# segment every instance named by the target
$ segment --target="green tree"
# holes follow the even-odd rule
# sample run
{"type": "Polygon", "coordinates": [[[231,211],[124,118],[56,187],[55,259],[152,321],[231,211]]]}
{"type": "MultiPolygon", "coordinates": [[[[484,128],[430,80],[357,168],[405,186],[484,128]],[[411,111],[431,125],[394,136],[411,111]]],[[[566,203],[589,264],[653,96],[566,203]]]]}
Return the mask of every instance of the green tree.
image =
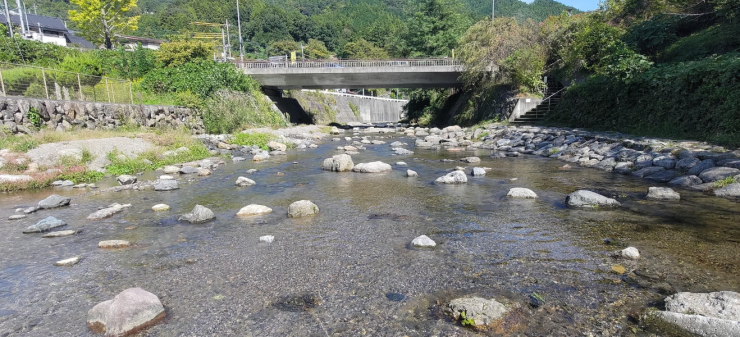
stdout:
{"type": "Polygon", "coordinates": [[[309,39],[308,44],[305,48],[305,53],[307,58],[312,59],[325,59],[330,58],[331,54],[322,41],[314,39],[309,39]]]}
{"type": "Polygon", "coordinates": [[[377,47],[364,39],[359,39],[359,40],[345,44],[342,50],[342,57],[350,59],[385,59],[390,58],[388,54],[384,49],[377,47]]]}
{"type": "Polygon", "coordinates": [[[137,0],[70,0],[71,3],[79,7],[79,9],[69,11],[69,17],[82,31],[83,35],[96,43],[103,43],[107,49],[113,49],[113,40],[117,34],[124,33],[130,31],[136,30],[139,16],[127,17],[126,15],[136,7],[137,0]]]}
{"type": "Polygon", "coordinates": [[[178,41],[176,42],[163,43],[156,52],[156,60],[166,67],[176,67],[181,65],[199,60],[207,60],[211,59],[214,47],[212,44],[200,41],[178,41]]]}
{"type": "Polygon", "coordinates": [[[470,25],[470,20],[467,16],[463,15],[464,9],[460,0],[424,0],[414,14],[410,21],[406,39],[408,42],[408,49],[405,56],[419,57],[424,56],[450,56],[451,52],[457,45],[458,40],[470,25]]]}
{"type": "Polygon", "coordinates": [[[296,51],[300,51],[300,44],[292,40],[282,40],[278,41],[272,42],[269,46],[267,50],[269,56],[279,56],[290,55],[290,53],[296,51]]]}

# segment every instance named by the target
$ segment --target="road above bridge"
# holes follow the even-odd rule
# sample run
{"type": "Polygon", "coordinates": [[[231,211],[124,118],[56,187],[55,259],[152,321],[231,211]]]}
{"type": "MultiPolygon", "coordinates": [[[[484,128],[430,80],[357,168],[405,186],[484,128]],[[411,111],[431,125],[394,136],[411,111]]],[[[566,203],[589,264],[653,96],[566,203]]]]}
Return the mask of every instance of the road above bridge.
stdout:
{"type": "Polygon", "coordinates": [[[449,59],[406,59],[404,60],[348,60],[326,61],[268,62],[240,62],[236,64],[239,69],[256,79],[264,87],[270,89],[327,89],[350,88],[436,88],[457,87],[463,85],[458,79],[463,68],[457,60],[449,59]]]}

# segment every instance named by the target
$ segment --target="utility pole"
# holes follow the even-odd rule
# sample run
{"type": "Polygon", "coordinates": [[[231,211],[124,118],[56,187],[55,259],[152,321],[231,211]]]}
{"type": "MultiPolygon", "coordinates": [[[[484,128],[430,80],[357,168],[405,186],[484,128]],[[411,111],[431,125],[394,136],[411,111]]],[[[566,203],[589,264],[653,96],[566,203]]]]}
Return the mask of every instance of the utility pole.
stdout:
{"type": "Polygon", "coordinates": [[[35,3],[33,4],[34,10],[34,15],[37,15],[37,4],[35,3]]]}
{"type": "Polygon", "coordinates": [[[492,0],[492,22],[494,21],[495,11],[495,0],[492,0]]]}
{"type": "Polygon", "coordinates": [[[225,60],[227,56],[226,49],[226,45],[225,32],[223,28],[222,29],[222,40],[223,52],[222,56],[224,60],[225,60]]]}
{"type": "Polygon", "coordinates": [[[29,34],[31,33],[30,26],[28,18],[28,11],[25,2],[22,2],[24,11],[24,15],[25,19],[26,29],[29,34]]]}
{"type": "Polygon", "coordinates": [[[229,23],[227,18],[226,20],[226,31],[228,50],[228,55],[230,59],[231,57],[231,49],[230,36],[229,23]]]}
{"type": "Polygon", "coordinates": [[[304,48],[303,44],[302,43],[301,41],[301,46],[302,60],[305,61],[304,48]]]}
{"type": "Polygon", "coordinates": [[[24,39],[26,35],[26,28],[24,23],[23,12],[23,11],[20,0],[16,0],[17,7],[18,9],[22,35],[24,39]]]}
{"type": "Polygon", "coordinates": [[[9,9],[7,0],[4,0],[5,17],[6,17],[9,33],[9,36],[12,38],[14,34],[13,33],[12,25],[10,17],[9,9]]]}
{"type": "Polygon", "coordinates": [[[244,62],[244,53],[242,35],[241,28],[240,11],[239,4],[239,0],[236,0],[237,10],[237,14],[238,28],[239,32],[238,32],[240,51],[240,61],[244,62]]]}

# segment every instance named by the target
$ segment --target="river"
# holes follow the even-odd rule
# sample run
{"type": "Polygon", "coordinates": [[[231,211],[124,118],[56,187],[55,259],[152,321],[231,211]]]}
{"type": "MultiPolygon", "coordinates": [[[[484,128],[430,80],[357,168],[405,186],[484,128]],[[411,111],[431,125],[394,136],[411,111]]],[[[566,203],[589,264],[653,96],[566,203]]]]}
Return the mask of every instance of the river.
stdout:
{"type": "MultiPolygon", "coordinates": [[[[661,308],[663,297],[678,291],[704,292],[724,290],[740,291],[737,271],[740,266],[740,211],[738,203],[681,189],[681,202],[646,201],[648,181],[588,168],[558,169],[564,162],[536,157],[490,159],[490,150],[454,152],[414,149],[415,155],[395,156],[387,145],[370,145],[352,160],[356,163],[380,160],[395,165],[392,172],[379,174],[337,173],[320,170],[322,160],[340,152],[334,148],[346,142],[326,142],[317,149],[294,150],[261,163],[241,162],[222,165],[208,177],[181,177],[179,190],[169,192],[133,191],[95,193],[61,188],[1,195],[0,218],[7,219],[17,207],[27,207],[52,194],[73,196],[71,207],[37,212],[20,221],[0,220],[0,336],[95,336],[85,325],[87,310],[127,288],[140,287],[159,296],[167,311],[167,319],[139,334],[143,336],[468,336],[504,333],[553,336],[645,334],[635,319],[647,307],[661,308]],[[466,294],[498,299],[515,311],[499,331],[476,332],[453,323],[442,312],[447,301],[466,294]],[[621,209],[588,211],[565,208],[565,195],[583,187],[617,199],[624,205],[621,209]],[[493,168],[484,177],[468,177],[467,185],[437,186],[433,181],[456,167],[470,164],[440,161],[476,155],[483,160],[478,166],[493,168]],[[50,215],[68,222],[67,228],[83,231],[75,236],[49,239],[37,234],[21,234],[22,229],[50,215]],[[202,225],[177,222],[178,215],[189,212],[197,203],[214,210],[218,219],[202,225]],[[316,217],[288,219],[287,205],[302,198],[313,201],[321,210],[316,217]],[[129,209],[102,221],[86,220],[87,215],[114,202],[133,204],[129,209]],[[274,208],[271,214],[247,218],[236,218],[236,211],[251,203],[274,208]],[[511,200],[505,197],[511,187],[529,187],[540,196],[535,200],[511,200]],[[98,241],[121,238],[135,243],[133,247],[116,250],[97,249],[98,241]],[[629,245],[639,248],[643,258],[629,262],[610,256],[629,245]],[[411,248],[410,241],[420,235],[427,235],[439,244],[435,249],[411,248]],[[54,267],[53,262],[80,254],[84,259],[73,267],[54,267]],[[240,189],[233,185],[239,175],[255,180],[257,185],[240,189]],[[406,168],[393,164],[400,160],[419,173],[419,178],[405,178],[406,168]],[[545,299],[545,305],[534,309],[529,303],[532,292],[545,299]],[[171,211],[154,213],[150,207],[161,202],[171,206],[171,211]],[[621,276],[610,269],[620,263],[629,273],[621,276]],[[259,236],[275,235],[274,243],[259,243],[259,236]],[[248,176],[245,171],[253,168],[259,171],[248,176]]],[[[381,140],[414,143],[414,139],[392,134],[381,140]]],[[[155,179],[158,173],[146,173],[139,179],[155,179]]],[[[99,187],[113,186],[113,178],[99,183],[99,187]]]]}

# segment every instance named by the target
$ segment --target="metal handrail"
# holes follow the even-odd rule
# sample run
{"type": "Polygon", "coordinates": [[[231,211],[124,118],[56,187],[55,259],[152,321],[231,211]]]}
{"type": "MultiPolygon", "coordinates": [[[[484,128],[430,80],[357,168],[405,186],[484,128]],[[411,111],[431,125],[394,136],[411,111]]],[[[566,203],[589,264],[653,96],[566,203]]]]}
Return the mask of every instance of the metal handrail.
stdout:
{"type": "Polygon", "coordinates": [[[400,59],[378,60],[303,60],[292,62],[287,60],[275,62],[267,61],[255,61],[235,62],[237,68],[244,69],[286,68],[358,68],[381,67],[410,67],[443,66],[457,66],[461,65],[460,61],[455,59],[400,59]]]}
{"type": "MultiPolygon", "coordinates": [[[[556,95],[567,89],[567,88],[564,87],[559,90],[551,95],[543,99],[541,103],[539,104],[543,104],[546,100],[547,102],[547,110],[546,114],[550,114],[549,113],[551,109],[551,99],[556,95]]],[[[539,111],[537,110],[536,109],[535,117],[538,118],[540,117],[539,111]]]]}

